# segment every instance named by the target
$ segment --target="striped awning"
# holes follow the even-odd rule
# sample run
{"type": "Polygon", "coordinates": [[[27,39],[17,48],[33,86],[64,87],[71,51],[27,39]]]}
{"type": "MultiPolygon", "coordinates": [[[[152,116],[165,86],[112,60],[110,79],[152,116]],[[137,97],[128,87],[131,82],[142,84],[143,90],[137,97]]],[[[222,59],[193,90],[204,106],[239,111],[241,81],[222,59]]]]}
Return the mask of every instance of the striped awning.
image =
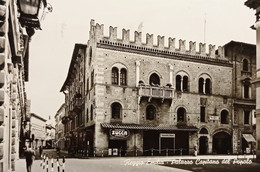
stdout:
{"type": "Polygon", "coordinates": [[[255,138],[251,135],[253,134],[242,134],[244,138],[247,142],[256,142],[255,138]]]}
{"type": "Polygon", "coordinates": [[[101,127],[103,128],[112,129],[124,129],[141,130],[156,130],[173,131],[194,131],[194,132],[198,131],[198,128],[193,126],[175,126],[171,125],[165,126],[158,126],[147,124],[128,124],[110,123],[101,123],[101,127]]]}

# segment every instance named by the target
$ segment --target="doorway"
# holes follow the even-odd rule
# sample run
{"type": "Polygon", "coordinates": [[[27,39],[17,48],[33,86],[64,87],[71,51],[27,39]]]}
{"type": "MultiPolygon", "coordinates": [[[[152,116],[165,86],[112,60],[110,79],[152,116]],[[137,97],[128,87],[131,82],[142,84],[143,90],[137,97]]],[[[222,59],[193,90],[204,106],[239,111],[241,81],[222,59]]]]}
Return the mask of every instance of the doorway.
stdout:
{"type": "Polygon", "coordinates": [[[109,140],[109,147],[112,151],[112,155],[115,156],[125,156],[126,152],[127,146],[126,140],[109,140]]]}
{"type": "Polygon", "coordinates": [[[220,154],[228,154],[232,152],[231,140],[231,136],[228,133],[224,132],[220,132],[216,133],[213,137],[213,153],[220,154]]]}
{"type": "Polygon", "coordinates": [[[203,155],[207,154],[208,148],[208,140],[207,136],[201,136],[199,139],[199,154],[203,155]]]}

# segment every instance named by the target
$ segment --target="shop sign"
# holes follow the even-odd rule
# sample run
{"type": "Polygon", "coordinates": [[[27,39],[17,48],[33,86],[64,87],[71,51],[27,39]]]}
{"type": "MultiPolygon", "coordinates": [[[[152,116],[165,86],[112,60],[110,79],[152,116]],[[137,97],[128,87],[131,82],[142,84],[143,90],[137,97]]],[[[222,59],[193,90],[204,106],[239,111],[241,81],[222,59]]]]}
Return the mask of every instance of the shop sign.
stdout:
{"type": "Polygon", "coordinates": [[[209,116],[209,120],[219,120],[219,116],[209,116]]]}
{"type": "Polygon", "coordinates": [[[175,134],[173,133],[160,133],[160,137],[163,138],[175,138],[175,134]]]}
{"type": "Polygon", "coordinates": [[[115,137],[121,138],[125,138],[129,136],[130,135],[130,131],[125,129],[110,129],[110,136],[115,137]]]}

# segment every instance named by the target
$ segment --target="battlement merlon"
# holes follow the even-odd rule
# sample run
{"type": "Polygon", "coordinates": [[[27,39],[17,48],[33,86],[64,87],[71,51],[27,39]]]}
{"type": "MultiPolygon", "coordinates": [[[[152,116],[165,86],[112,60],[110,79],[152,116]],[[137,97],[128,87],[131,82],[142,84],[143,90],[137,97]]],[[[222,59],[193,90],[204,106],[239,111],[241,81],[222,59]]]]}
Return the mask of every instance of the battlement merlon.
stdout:
{"type": "Polygon", "coordinates": [[[145,42],[142,42],[142,32],[135,31],[134,34],[134,39],[132,42],[130,39],[130,30],[122,29],[122,39],[119,39],[117,33],[117,27],[114,27],[110,26],[109,29],[109,35],[107,36],[104,35],[104,26],[105,25],[96,23],[96,25],[94,20],[91,20],[90,25],[90,35],[93,35],[89,38],[95,38],[98,43],[101,40],[129,45],[145,47],[146,48],[155,49],[174,52],[185,53],[193,55],[197,55],[204,56],[212,58],[220,59],[224,59],[224,51],[223,47],[218,47],[218,48],[217,52],[215,49],[215,45],[209,45],[209,51],[207,54],[206,49],[206,44],[204,43],[199,43],[199,49],[200,50],[196,51],[196,42],[189,41],[189,48],[187,51],[186,46],[186,40],[179,39],[179,49],[176,49],[175,40],[175,38],[168,37],[168,47],[165,47],[165,37],[163,36],[158,35],[157,38],[157,45],[154,45],[153,38],[153,34],[151,34],[147,33],[145,42]]]}

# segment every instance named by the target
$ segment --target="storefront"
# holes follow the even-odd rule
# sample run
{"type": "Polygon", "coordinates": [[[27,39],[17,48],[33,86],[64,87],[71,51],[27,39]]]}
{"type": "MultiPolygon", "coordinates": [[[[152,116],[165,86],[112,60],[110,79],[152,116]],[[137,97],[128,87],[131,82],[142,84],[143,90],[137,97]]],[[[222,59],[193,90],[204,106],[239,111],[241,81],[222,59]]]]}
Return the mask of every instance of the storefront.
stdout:
{"type": "Polygon", "coordinates": [[[198,131],[198,128],[189,126],[185,126],[180,127],[174,126],[157,126],[142,124],[118,124],[102,123],[101,126],[103,130],[108,136],[108,156],[129,156],[136,155],[156,156],[179,155],[188,155],[192,146],[188,137],[198,131]]]}

